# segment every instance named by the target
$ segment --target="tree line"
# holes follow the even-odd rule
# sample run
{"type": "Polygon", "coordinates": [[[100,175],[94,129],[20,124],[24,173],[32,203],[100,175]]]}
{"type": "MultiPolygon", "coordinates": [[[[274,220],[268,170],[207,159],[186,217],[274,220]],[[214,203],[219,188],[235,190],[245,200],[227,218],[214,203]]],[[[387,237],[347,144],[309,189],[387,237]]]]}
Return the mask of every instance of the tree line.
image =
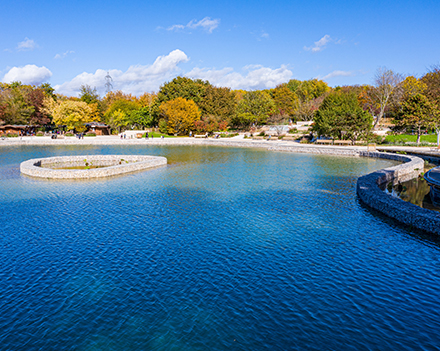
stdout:
{"type": "Polygon", "coordinates": [[[84,130],[84,123],[101,122],[108,124],[115,132],[131,129],[159,128],[162,133],[173,134],[187,134],[191,131],[201,133],[229,130],[252,130],[260,126],[270,124],[277,125],[300,121],[313,121],[313,130],[317,135],[352,140],[369,135],[374,127],[379,127],[385,118],[393,120],[397,131],[412,130],[419,134],[426,128],[434,128],[440,133],[439,113],[440,99],[440,67],[435,66],[420,78],[402,75],[385,68],[378,68],[372,85],[355,85],[332,88],[324,81],[316,79],[302,81],[293,79],[272,89],[248,91],[215,86],[204,80],[179,77],[163,84],[157,92],[135,96],[118,91],[111,91],[101,98],[96,89],[86,85],[82,86],[78,97],[69,97],[54,93],[54,89],[47,83],[37,86],[25,85],[18,82],[0,84],[0,124],[20,124],[44,126],[63,125],[80,132],[84,130]]]}

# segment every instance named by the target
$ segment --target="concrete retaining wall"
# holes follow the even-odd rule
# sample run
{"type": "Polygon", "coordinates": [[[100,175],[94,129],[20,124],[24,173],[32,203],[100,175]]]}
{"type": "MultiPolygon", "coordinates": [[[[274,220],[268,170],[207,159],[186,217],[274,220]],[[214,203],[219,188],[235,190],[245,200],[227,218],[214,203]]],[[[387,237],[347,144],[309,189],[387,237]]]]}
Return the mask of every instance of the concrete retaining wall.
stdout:
{"type": "Polygon", "coordinates": [[[36,159],[32,159],[21,163],[20,168],[21,173],[29,176],[50,179],[85,179],[107,177],[164,166],[168,163],[166,157],[146,156],[118,155],[84,155],[82,156],[65,156],[36,159]],[[105,166],[104,168],[86,169],[51,169],[53,168],[72,167],[85,166],[86,162],[95,166],[105,166]]]}

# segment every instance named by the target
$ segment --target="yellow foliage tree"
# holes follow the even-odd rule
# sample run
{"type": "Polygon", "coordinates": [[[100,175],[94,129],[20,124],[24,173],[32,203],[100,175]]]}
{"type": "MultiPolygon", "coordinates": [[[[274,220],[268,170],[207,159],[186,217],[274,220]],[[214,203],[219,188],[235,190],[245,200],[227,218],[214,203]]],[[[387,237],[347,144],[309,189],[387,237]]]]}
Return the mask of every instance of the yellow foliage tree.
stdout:
{"type": "Polygon", "coordinates": [[[80,131],[84,129],[84,124],[89,122],[93,122],[92,110],[88,104],[82,101],[62,100],[55,101],[49,97],[44,100],[44,105],[47,112],[48,112],[52,115],[54,124],[57,125],[66,125],[68,130],[76,129],[80,131]]]}
{"type": "Polygon", "coordinates": [[[127,126],[129,123],[128,117],[126,113],[120,109],[117,110],[112,112],[112,113],[109,118],[108,124],[114,128],[118,128],[120,132],[122,128],[127,126]]]}
{"type": "Polygon", "coordinates": [[[165,102],[160,105],[160,113],[162,117],[166,119],[167,125],[167,129],[169,134],[180,134],[184,132],[188,132],[194,128],[194,123],[199,120],[201,114],[195,102],[191,100],[187,100],[183,98],[179,97],[178,98],[165,102]]]}
{"type": "Polygon", "coordinates": [[[407,76],[403,82],[402,81],[404,99],[414,96],[418,94],[424,94],[427,88],[427,86],[422,80],[418,79],[413,76],[407,76]]]}

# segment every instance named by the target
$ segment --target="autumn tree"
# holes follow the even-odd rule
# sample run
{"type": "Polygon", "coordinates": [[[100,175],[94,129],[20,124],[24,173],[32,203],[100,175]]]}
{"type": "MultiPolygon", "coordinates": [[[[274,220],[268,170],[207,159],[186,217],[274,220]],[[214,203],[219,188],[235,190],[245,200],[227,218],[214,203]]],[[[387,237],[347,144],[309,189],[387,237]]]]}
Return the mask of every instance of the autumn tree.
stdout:
{"type": "Polygon", "coordinates": [[[272,91],[272,95],[275,105],[277,111],[276,113],[280,115],[289,117],[293,119],[298,108],[299,102],[298,96],[289,89],[286,84],[283,84],[278,86],[272,91]]]}
{"type": "Polygon", "coordinates": [[[181,97],[178,97],[172,100],[164,102],[160,105],[160,116],[166,121],[167,129],[168,134],[179,134],[186,133],[195,128],[195,122],[200,119],[200,113],[199,109],[194,101],[185,99],[181,97]]]}
{"type": "Polygon", "coordinates": [[[342,91],[336,91],[327,95],[315,116],[313,130],[320,135],[325,135],[340,139],[347,138],[353,141],[357,140],[359,136],[367,134],[371,128],[372,124],[372,116],[361,108],[355,93],[345,93],[342,91]]]}
{"type": "Polygon", "coordinates": [[[39,87],[28,85],[24,85],[19,82],[14,82],[9,84],[5,83],[0,83],[0,120],[7,124],[28,124],[45,125],[50,123],[50,119],[43,109],[43,102],[45,95],[44,90],[39,87]]]}
{"type": "Polygon", "coordinates": [[[426,86],[425,95],[431,102],[435,102],[438,107],[440,107],[440,66],[434,66],[431,70],[422,77],[421,80],[426,86]]]}
{"type": "Polygon", "coordinates": [[[91,114],[92,112],[90,106],[86,103],[82,101],[62,100],[55,101],[51,98],[45,97],[44,102],[45,110],[51,115],[53,119],[53,123],[56,125],[66,125],[67,129],[70,130],[76,129],[78,131],[84,131],[85,129],[84,124],[86,123],[93,122],[91,114]]]}

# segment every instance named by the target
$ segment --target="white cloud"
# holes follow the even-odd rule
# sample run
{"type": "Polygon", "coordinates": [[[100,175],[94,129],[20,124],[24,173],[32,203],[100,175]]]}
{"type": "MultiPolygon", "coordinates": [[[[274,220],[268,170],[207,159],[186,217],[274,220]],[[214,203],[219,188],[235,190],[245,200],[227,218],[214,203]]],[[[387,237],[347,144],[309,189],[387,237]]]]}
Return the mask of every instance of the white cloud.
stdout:
{"type": "Polygon", "coordinates": [[[220,20],[221,19],[211,19],[210,17],[206,17],[199,21],[194,20],[190,21],[187,25],[177,24],[171,26],[166,29],[170,31],[179,30],[183,30],[186,28],[194,29],[201,28],[205,30],[210,33],[219,26],[220,20]]]}
{"type": "Polygon", "coordinates": [[[304,50],[308,51],[317,52],[322,51],[326,46],[329,42],[333,40],[330,36],[331,35],[326,34],[326,35],[316,42],[314,42],[314,46],[308,47],[304,47],[304,50]]]}
{"type": "Polygon", "coordinates": [[[15,81],[20,81],[25,84],[39,85],[40,84],[47,81],[52,75],[51,71],[45,67],[39,67],[35,65],[27,65],[23,67],[14,67],[9,70],[3,78],[3,81],[9,83],[15,81]]]}
{"type": "Polygon", "coordinates": [[[29,51],[33,50],[39,46],[35,43],[35,41],[26,37],[24,40],[24,41],[18,43],[17,48],[18,51],[29,51]]]}
{"type": "Polygon", "coordinates": [[[355,72],[351,71],[346,71],[336,70],[328,74],[321,78],[319,79],[327,80],[325,79],[330,79],[336,77],[347,77],[354,76],[355,74],[355,72]]]}
{"type": "Polygon", "coordinates": [[[66,57],[67,55],[72,54],[75,52],[73,51],[67,51],[61,54],[56,54],[54,58],[55,59],[62,59],[66,57]]]}
{"type": "Polygon", "coordinates": [[[279,84],[286,82],[292,77],[292,72],[284,65],[277,69],[273,69],[259,65],[244,66],[244,70],[248,72],[245,74],[234,72],[232,68],[224,68],[219,70],[202,68],[195,68],[185,75],[191,78],[197,78],[207,80],[214,85],[218,86],[229,87],[233,89],[261,89],[272,88],[279,84]]]}
{"type": "MultiPolygon", "coordinates": [[[[173,78],[178,68],[179,63],[189,61],[187,56],[182,50],[175,50],[165,56],[159,56],[152,65],[140,65],[130,66],[126,72],[114,69],[108,71],[113,80],[113,85],[115,90],[120,90],[126,93],[131,93],[137,95],[150,91],[158,90],[159,86],[168,80],[173,78]]],[[[54,87],[57,92],[70,96],[77,95],[81,86],[86,84],[96,88],[102,95],[105,91],[105,77],[107,74],[107,70],[99,69],[94,73],[89,73],[85,72],[75,77],[70,81],[54,87]]]]}

